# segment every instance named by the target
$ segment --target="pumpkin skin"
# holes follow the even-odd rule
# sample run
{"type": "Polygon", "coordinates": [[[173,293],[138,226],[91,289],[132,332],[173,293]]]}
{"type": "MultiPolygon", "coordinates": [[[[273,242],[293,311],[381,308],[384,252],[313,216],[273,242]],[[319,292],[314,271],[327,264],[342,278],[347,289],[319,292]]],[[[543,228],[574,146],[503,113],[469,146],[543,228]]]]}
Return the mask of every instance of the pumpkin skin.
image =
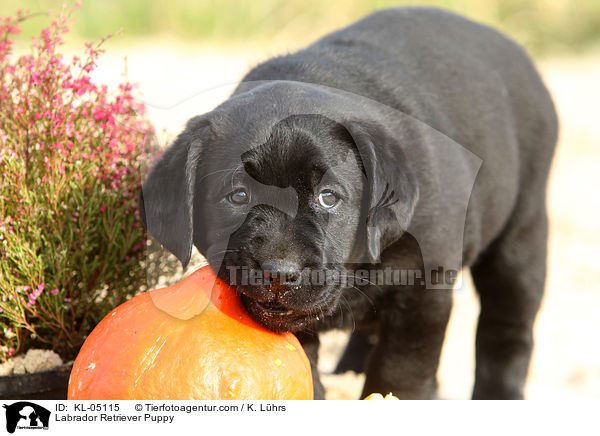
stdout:
{"type": "Polygon", "coordinates": [[[142,293],[116,308],[101,321],[88,337],[74,363],[68,389],[68,400],[175,399],[234,400],[245,399],[268,400],[313,399],[312,377],[309,361],[296,337],[292,333],[277,334],[265,329],[249,316],[235,291],[217,277],[207,265],[171,287],[142,293]]]}

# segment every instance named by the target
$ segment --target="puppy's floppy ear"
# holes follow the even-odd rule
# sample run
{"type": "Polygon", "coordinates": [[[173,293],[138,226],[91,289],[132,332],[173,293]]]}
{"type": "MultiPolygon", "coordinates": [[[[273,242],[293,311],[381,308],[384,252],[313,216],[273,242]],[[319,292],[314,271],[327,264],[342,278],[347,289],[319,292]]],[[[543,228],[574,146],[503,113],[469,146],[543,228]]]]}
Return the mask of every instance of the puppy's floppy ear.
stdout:
{"type": "Polygon", "coordinates": [[[419,196],[419,191],[417,181],[402,151],[402,146],[394,136],[382,126],[358,122],[352,122],[345,125],[352,137],[358,150],[366,179],[363,194],[362,208],[365,221],[364,235],[368,260],[372,263],[378,263],[381,252],[387,247],[399,239],[408,228],[419,196]]]}
{"type": "Polygon", "coordinates": [[[185,268],[191,257],[191,253],[193,234],[193,210],[196,170],[202,145],[206,141],[209,129],[208,121],[202,117],[191,118],[184,130],[164,153],[152,169],[143,184],[140,194],[140,207],[142,219],[149,233],[180,260],[185,268]]]}

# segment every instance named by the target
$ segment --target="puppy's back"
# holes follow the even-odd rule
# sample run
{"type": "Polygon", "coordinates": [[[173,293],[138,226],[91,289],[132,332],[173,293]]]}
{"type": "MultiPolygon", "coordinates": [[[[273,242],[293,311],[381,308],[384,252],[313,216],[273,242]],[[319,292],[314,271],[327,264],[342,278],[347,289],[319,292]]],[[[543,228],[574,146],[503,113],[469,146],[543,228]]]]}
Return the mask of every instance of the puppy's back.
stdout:
{"type": "MultiPolygon", "coordinates": [[[[479,157],[483,162],[472,193],[466,225],[473,236],[473,247],[485,247],[505,225],[519,198],[543,198],[557,133],[557,119],[553,103],[547,90],[528,55],[519,45],[492,28],[440,9],[412,7],[380,10],[343,29],[328,35],[299,52],[272,59],[253,68],[243,81],[287,80],[314,83],[364,96],[410,115],[447,136],[479,157]]],[[[427,147],[427,144],[414,143],[410,147],[427,147]]],[[[246,83],[238,92],[242,92],[252,86],[246,83]]],[[[436,177],[436,174],[425,174],[421,177],[436,177]]]]}
{"type": "MultiPolygon", "coordinates": [[[[536,119],[537,131],[543,124],[548,131],[556,131],[556,117],[552,101],[531,60],[520,46],[494,29],[441,9],[421,7],[404,7],[377,11],[349,26],[326,36],[299,52],[272,59],[253,68],[243,81],[290,80],[321,84],[370,98],[416,117],[478,153],[478,142],[482,134],[489,136],[495,133],[492,124],[496,123],[490,111],[508,105],[518,134],[524,139],[528,139],[530,126],[520,125],[520,121],[536,119]]],[[[548,149],[547,160],[551,157],[553,151],[548,149]]]]}

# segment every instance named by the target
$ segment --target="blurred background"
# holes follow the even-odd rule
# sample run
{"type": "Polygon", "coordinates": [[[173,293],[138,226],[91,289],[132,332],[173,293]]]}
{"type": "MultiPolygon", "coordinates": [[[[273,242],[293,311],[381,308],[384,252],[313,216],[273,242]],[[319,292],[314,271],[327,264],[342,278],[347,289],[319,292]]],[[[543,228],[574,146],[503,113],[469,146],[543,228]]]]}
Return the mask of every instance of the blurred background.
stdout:
{"type": "MultiPolygon", "coordinates": [[[[508,33],[537,54],[579,51],[597,43],[600,32],[600,3],[596,0],[450,0],[418,1],[364,0],[332,0],[325,2],[317,0],[262,0],[249,2],[234,0],[170,0],[168,4],[160,0],[114,0],[92,1],[83,1],[74,29],[75,35],[88,39],[96,39],[124,27],[128,38],[164,37],[199,42],[207,45],[299,47],[306,42],[357,19],[374,10],[399,5],[429,5],[449,9],[494,26],[508,33]]],[[[0,15],[13,14],[16,7],[38,11],[62,6],[63,1],[34,0],[22,0],[18,2],[1,2],[0,15]]],[[[28,23],[29,29],[35,27],[35,23],[28,23]]]]}
{"type": "MultiPolygon", "coordinates": [[[[81,54],[84,41],[92,41],[123,28],[122,35],[109,40],[94,76],[99,81],[114,86],[125,77],[139,84],[140,96],[146,103],[162,143],[166,145],[190,117],[207,111],[225,99],[235,84],[250,67],[271,56],[300,48],[332,30],[344,26],[374,10],[397,5],[431,5],[445,8],[498,28],[525,46],[534,58],[556,102],[561,122],[561,133],[549,187],[549,206],[551,230],[547,292],[536,326],[536,345],[526,394],[529,399],[569,398],[600,398],[600,349],[597,338],[600,331],[600,210],[600,128],[598,106],[600,99],[600,0],[527,0],[365,1],[269,0],[248,2],[231,0],[208,1],[198,0],[111,0],[95,1],[87,0],[74,16],[76,20],[72,32],[66,36],[65,53],[81,54]]],[[[478,302],[466,272],[461,287],[456,290],[455,305],[448,332],[439,374],[441,398],[469,399],[473,381],[475,325],[478,313],[478,302]]],[[[321,367],[330,399],[358,398],[363,377],[357,374],[329,375],[343,347],[347,332],[334,332],[324,335],[321,367]]],[[[33,12],[61,9],[62,1],[25,0],[0,3],[0,16],[14,15],[16,8],[29,9],[33,12]]],[[[41,16],[26,23],[23,36],[37,34],[48,20],[41,16]]]]}

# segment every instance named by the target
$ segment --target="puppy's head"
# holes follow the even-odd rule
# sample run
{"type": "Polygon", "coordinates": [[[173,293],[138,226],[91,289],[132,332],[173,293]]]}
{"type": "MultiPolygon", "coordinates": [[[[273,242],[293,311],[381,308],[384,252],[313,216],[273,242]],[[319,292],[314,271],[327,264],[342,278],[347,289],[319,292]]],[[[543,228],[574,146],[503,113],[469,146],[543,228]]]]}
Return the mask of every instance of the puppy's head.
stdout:
{"type": "Polygon", "coordinates": [[[355,121],[344,123],[320,114],[289,115],[270,124],[266,130],[239,129],[245,122],[229,115],[213,121],[209,115],[193,119],[156,165],[143,185],[142,212],[149,231],[185,264],[189,261],[192,242],[198,248],[221,278],[237,288],[247,309],[254,318],[273,331],[295,331],[334,311],[341,294],[344,273],[349,264],[366,261],[376,262],[382,249],[398,238],[406,228],[417,194],[405,162],[398,161],[401,150],[391,154],[397,167],[379,151],[385,149],[384,138],[371,126],[355,121]]]}

